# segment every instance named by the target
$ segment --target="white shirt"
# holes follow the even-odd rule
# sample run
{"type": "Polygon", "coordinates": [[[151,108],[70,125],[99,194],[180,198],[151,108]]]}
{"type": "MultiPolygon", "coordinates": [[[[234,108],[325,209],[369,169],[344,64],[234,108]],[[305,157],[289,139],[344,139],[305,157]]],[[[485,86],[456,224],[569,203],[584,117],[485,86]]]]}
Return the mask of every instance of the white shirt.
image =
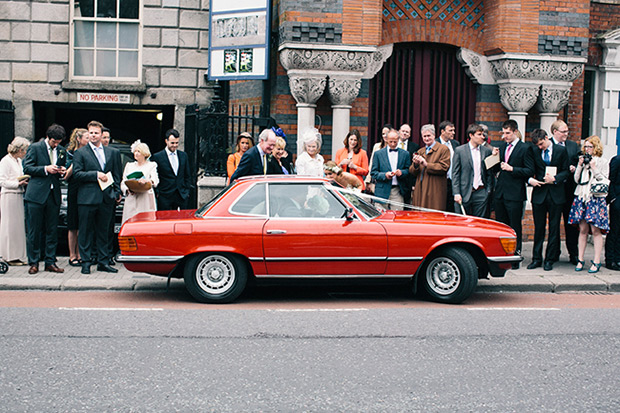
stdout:
{"type": "Polygon", "coordinates": [[[178,169],[179,165],[178,154],[176,150],[174,152],[170,151],[166,146],[165,150],[174,173],[176,176],[178,173],[178,169]]]}
{"type": "Polygon", "coordinates": [[[451,173],[453,161],[454,151],[454,149],[452,145],[449,141],[444,141],[440,135],[439,139],[441,144],[442,144],[448,147],[450,151],[450,165],[449,169],[447,173],[447,178],[451,180],[451,173]]]}
{"type": "MultiPolygon", "coordinates": [[[[398,150],[392,151],[389,147],[387,148],[388,152],[388,156],[391,168],[391,171],[394,172],[399,168],[397,168],[398,160],[398,150]]],[[[395,175],[392,179],[392,185],[398,185],[398,181],[396,176],[395,175]]]]}
{"type": "Polygon", "coordinates": [[[473,164],[474,177],[473,178],[473,189],[477,189],[484,184],[483,183],[481,172],[481,160],[480,147],[478,146],[474,147],[470,141],[469,146],[470,150],[473,164]]]}

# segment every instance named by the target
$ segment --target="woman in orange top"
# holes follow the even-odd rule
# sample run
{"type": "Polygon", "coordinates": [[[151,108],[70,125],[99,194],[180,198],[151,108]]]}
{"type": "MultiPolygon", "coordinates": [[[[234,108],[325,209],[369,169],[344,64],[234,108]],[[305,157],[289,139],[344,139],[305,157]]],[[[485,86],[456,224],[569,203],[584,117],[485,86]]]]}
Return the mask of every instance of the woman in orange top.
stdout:
{"type": "Polygon", "coordinates": [[[362,149],[362,140],[358,130],[354,128],[346,137],[343,143],[345,147],[337,151],[335,158],[336,163],[345,171],[355,175],[359,179],[362,184],[362,189],[365,189],[364,179],[368,173],[369,166],[368,157],[366,151],[362,149]]]}
{"type": "Polygon", "coordinates": [[[235,153],[230,155],[227,160],[227,169],[228,181],[237,168],[244,153],[255,145],[252,136],[247,132],[243,132],[237,137],[235,149],[235,153]]]}

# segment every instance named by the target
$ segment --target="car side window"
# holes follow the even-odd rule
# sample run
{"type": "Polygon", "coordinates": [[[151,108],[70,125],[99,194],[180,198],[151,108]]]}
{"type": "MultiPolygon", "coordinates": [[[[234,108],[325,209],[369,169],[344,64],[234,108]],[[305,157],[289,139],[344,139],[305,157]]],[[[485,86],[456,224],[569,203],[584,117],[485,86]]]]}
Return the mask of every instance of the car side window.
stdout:
{"type": "Polygon", "coordinates": [[[343,217],[345,210],[345,206],[336,199],[335,196],[322,185],[318,184],[280,184],[274,183],[269,185],[269,196],[270,212],[268,216],[278,218],[298,218],[302,217],[311,218],[339,218],[343,217]]]}
{"type": "Polygon", "coordinates": [[[262,216],[266,215],[266,184],[256,184],[239,197],[230,210],[231,213],[243,215],[253,215],[262,216]]]}

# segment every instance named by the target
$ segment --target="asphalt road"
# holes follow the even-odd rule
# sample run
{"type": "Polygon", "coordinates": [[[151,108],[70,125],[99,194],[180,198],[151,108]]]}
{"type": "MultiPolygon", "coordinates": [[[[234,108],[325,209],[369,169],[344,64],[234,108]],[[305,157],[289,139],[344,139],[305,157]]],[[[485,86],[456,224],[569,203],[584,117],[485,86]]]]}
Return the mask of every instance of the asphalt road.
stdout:
{"type": "Polygon", "coordinates": [[[476,295],[467,305],[449,306],[397,298],[337,297],[327,301],[274,298],[225,306],[201,306],[181,296],[129,293],[0,292],[0,411],[372,411],[581,411],[620,411],[620,295],[510,294],[476,295]]]}

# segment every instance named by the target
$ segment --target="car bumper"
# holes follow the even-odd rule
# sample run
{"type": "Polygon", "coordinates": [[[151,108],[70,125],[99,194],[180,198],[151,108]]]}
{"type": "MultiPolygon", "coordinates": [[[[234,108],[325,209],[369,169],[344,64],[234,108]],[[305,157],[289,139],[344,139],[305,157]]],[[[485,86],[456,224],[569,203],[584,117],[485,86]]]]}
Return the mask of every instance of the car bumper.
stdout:
{"type": "Polygon", "coordinates": [[[511,269],[512,265],[516,263],[523,261],[523,257],[519,255],[515,255],[511,256],[487,257],[488,262],[489,270],[490,275],[494,277],[503,277],[507,270],[511,269]]]}

